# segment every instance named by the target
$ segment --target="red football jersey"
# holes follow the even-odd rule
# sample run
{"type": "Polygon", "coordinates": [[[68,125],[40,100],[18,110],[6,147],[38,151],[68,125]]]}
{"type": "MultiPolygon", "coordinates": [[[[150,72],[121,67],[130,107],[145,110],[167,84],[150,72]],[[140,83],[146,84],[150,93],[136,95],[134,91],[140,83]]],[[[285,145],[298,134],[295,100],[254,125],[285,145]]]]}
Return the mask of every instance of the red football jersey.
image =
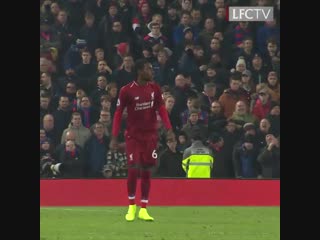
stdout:
{"type": "MultiPolygon", "coordinates": [[[[126,130],[129,135],[136,138],[144,139],[151,135],[157,134],[157,112],[160,108],[164,108],[164,103],[159,85],[149,82],[145,85],[139,85],[136,81],[132,81],[134,82],[128,84],[121,88],[117,104],[117,108],[114,119],[112,132],[113,136],[117,136],[119,132],[120,124],[120,118],[124,109],[127,108],[128,115],[127,119],[126,130]]],[[[167,129],[171,128],[170,120],[168,124],[168,122],[162,118],[167,129]]]]}

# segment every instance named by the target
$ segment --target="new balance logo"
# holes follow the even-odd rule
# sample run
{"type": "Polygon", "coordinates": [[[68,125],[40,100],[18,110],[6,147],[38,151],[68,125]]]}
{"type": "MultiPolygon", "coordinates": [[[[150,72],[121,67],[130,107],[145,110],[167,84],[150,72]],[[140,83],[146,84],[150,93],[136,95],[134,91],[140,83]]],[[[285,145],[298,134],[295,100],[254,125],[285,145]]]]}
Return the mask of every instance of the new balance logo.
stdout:
{"type": "Polygon", "coordinates": [[[139,96],[138,96],[133,99],[135,100],[139,100],[139,96]]]}

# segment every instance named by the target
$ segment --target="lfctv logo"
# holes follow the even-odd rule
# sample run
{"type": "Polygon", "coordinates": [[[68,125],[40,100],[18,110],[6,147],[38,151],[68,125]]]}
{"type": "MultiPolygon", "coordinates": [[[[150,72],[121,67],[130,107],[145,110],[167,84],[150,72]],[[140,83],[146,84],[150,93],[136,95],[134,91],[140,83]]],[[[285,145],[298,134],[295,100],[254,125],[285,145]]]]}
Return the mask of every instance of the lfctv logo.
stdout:
{"type": "Polygon", "coordinates": [[[228,20],[231,21],[272,21],[273,19],[273,7],[231,7],[230,5],[228,13],[228,20]]]}

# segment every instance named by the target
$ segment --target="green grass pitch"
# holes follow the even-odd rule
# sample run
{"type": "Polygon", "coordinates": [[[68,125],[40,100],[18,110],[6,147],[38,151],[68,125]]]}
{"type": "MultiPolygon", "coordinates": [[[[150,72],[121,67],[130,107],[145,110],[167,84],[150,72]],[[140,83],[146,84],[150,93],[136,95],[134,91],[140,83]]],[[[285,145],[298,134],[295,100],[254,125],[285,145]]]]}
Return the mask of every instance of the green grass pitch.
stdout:
{"type": "Polygon", "coordinates": [[[144,222],[138,219],[133,222],[126,222],[124,218],[127,208],[125,207],[40,207],[40,240],[100,240],[104,239],[109,240],[280,240],[280,207],[194,207],[157,207],[149,206],[148,210],[149,214],[155,218],[155,222],[144,222]]]}

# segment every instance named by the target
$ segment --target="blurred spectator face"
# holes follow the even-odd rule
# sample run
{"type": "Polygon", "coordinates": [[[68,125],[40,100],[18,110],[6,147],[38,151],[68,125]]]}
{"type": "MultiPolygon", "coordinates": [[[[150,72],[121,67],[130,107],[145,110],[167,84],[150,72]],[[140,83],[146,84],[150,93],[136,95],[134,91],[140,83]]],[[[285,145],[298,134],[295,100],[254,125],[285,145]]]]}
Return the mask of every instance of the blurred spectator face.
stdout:
{"type": "Polygon", "coordinates": [[[205,71],[207,72],[207,76],[210,77],[214,77],[216,74],[216,72],[213,68],[209,68],[205,71]]]}
{"type": "Polygon", "coordinates": [[[268,133],[271,125],[270,124],[269,120],[265,118],[261,120],[259,126],[259,127],[261,131],[261,132],[268,133]]]}
{"type": "Polygon", "coordinates": [[[200,10],[193,10],[191,14],[192,16],[192,21],[194,24],[198,24],[201,20],[201,14],[200,10]]]}
{"type": "Polygon", "coordinates": [[[241,29],[247,29],[248,27],[248,22],[239,22],[239,25],[241,29]]]}
{"type": "Polygon", "coordinates": [[[105,61],[103,60],[98,62],[98,66],[97,69],[98,67],[98,72],[105,72],[106,70],[106,65],[107,65],[105,61]]]}
{"type": "Polygon", "coordinates": [[[172,109],[175,103],[175,99],[172,97],[167,97],[165,103],[166,110],[167,109],[172,109]]]}
{"type": "Polygon", "coordinates": [[[82,63],[85,64],[90,64],[91,58],[91,53],[88,51],[83,51],[81,55],[82,59],[82,63]]]}
{"type": "Polygon", "coordinates": [[[74,69],[70,69],[72,68],[68,69],[65,71],[65,74],[68,76],[73,76],[75,73],[74,69]]]}
{"type": "Polygon", "coordinates": [[[111,98],[116,98],[117,96],[117,94],[118,90],[116,86],[112,86],[109,91],[108,94],[109,94],[111,98]]]}
{"type": "Polygon", "coordinates": [[[194,106],[196,101],[197,100],[192,99],[188,99],[187,102],[187,106],[190,111],[194,106]]]}
{"type": "Polygon", "coordinates": [[[274,116],[279,116],[280,114],[280,106],[275,106],[271,109],[270,114],[274,116]]]}
{"type": "Polygon", "coordinates": [[[252,50],[253,44],[252,40],[246,39],[248,40],[244,40],[243,45],[244,49],[247,50],[252,50]]]}
{"type": "Polygon", "coordinates": [[[236,104],[235,108],[235,112],[242,115],[246,114],[247,110],[246,105],[243,101],[238,101],[236,104]]]}
{"type": "Polygon", "coordinates": [[[94,23],[95,19],[94,15],[90,16],[85,16],[85,25],[89,27],[92,27],[94,23]]]}
{"type": "Polygon", "coordinates": [[[179,144],[185,144],[186,142],[186,136],[182,135],[181,136],[180,134],[178,138],[179,144]]]}
{"type": "Polygon", "coordinates": [[[211,112],[215,114],[217,114],[221,112],[221,107],[220,103],[216,102],[213,102],[211,105],[211,112]]]}
{"type": "Polygon", "coordinates": [[[226,18],[226,11],[224,7],[220,7],[222,8],[218,8],[217,13],[217,18],[222,20],[226,18]]]}
{"type": "Polygon", "coordinates": [[[211,18],[207,18],[205,21],[205,25],[204,26],[207,32],[208,31],[213,31],[214,27],[214,20],[211,18]]]}
{"type": "Polygon", "coordinates": [[[104,136],[105,129],[103,125],[104,124],[98,123],[96,123],[94,127],[94,133],[98,138],[102,138],[103,134],[104,136]]]}
{"type": "Polygon", "coordinates": [[[116,6],[110,6],[108,11],[110,16],[115,16],[118,12],[118,10],[116,6]]]}
{"type": "Polygon", "coordinates": [[[192,40],[193,38],[193,32],[192,31],[188,31],[184,34],[184,38],[187,40],[192,40]]]}
{"type": "Polygon", "coordinates": [[[210,46],[211,50],[219,50],[220,48],[220,41],[217,39],[212,39],[211,42],[210,46]]]}
{"type": "Polygon", "coordinates": [[[100,121],[103,122],[109,122],[111,120],[111,116],[110,112],[103,110],[100,112],[100,121]]]}
{"type": "Polygon", "coordinates": [[[162,15],[158,14],[156,16],[155,14],[152,18],[152,22],[158,23],[161,27],[163,20],[162,15]]]}
{"type": "Polygon", "coordinates": [[[195,48],[194,51],[193,51],[196,57],[202,57],[204,55],[204,51],[200,46],[199,48],[195,48]]]}
{"type": "Polygon", "coordinates": [[[209,88],[205,88],[205,93],[208,95],[206,96],[213,97],[214,97],[216,93],[216,87],[207,87],[209,88]]]}
{"type": "Polygon", "coordinates": [[[48,109],[49,104],[50,102],[50,98],[46,97],[40,97],[40,107],[43,109],[48,109]]]}
{"type": "Polygon", "coordinates": [[[272,72],[274,71],[270,72],[269,71],[267,82],[268,80],[269,85],[274,86],[278,85],[277,84],[277,76],[276,72],[272,72]]]}
{"type": "Polygon", "coordinates": [[[50,7],[51,13],[55,16],[57,16],[61,9],[60,8],[58,4],[59,3],[53,2],[50,7]]]}
{"type": "Polygon", "coordinates": [[[174,137],[172,138],[167,139],[167,144],[168,148],[172,151],[175,151],[177,144],[177,142],[175,138],[174,137]]]}
{"type": "Polygon", "coordinates": [[[144,3],[143,5],[142,3],[141,12],[144,16],[145,15],[149,14],[150,12],[149,4],[148,3],[144,3]]]}
{"type": "Polygon", "coordinates": [[[267,103],[269,98],[269,94],[267,89],[265,88],[263,89],[261,89],[258,94],[259,98],[262,103],[263,104],[267,103]]]}
{"type": "Polygon", "coordinates": [[[71,95],[76,93],[77,90],[75,84],[71,82],[69,82],[66,87],[66,92],[67,94],[71,94],[71,95]]]}
{"type": "Polygon", "coordinates": [[[241,83],[239,80],[233,79],[232,79],[230,83],[230,87],[232,91],[238,91],[241,83]]]}
{"type": "Polygon", "coordinates": [[[50,149],[50,145],[48,141],[45,141],[45,142],[41,144],[41,148],[46,151],[50,149]]]}
{"type": "Polygon", "coordinates": [[[176,76],[175,80],[175,84],[177,87],[181,87],[181,88],[185,86],[186,85],[186,81],[184,77],[180,74],[176,76]]]}
{"type": "Polygon", "coordinates": [[[50,67],[50,65],[49,60],[48,60],[45,58],[40,58],[40,71],[43,72],[48,72],[48,71],[50,67]]]}
{"type": "Polygon", "coordinates": [[[65,110],[69,107],[70,103],[70,102],[68,97],[60,97],[59,104],[59,108],[63,109],[64,110],[65,110]]]}
{"type": "Polygon", "coordinates": [[[182,0],[181,4],[182,10],[184,10],[191,11],[192,7],[192,1],[190,0],[182,0]]]}
{"type": "Polygon", "coordinates": [[[120,21],[117,21],[113,22],[112,30],[115,32],[121,32],[122,30],[122,25],[120,21]]]}
{"type": "Polygon", "coordinates": [[[51,76],[45,72],[41,74],[41,78],[40,82],[41,80],[41,85],[45,86],[49,86],[51,83],[51,76]]]}
{"type": "Polygon", "coordinates": [[[107,109],[110,110],[111,106],[111,102],[105,99],[101,102],[101,105],[103,109],[107,109]]]}
{"type": "Polygon", "coordinates": [[[189,25],[191,20],[191,17],[187,14],[183,14],[181,17],[181,24],[184,25],[189,25]]]}
{"type": "Polygon", "coordinates": [[[215,5],[216,9],[217,9],[222,7],[223,9],[224,5],[224,0],[216,0],[215,3],[215,5]]]}
{"type": "Polygon", "coordinates": [[[159,36],[161,32],[160,31],[160,26],[158,25],[154,25],[153,27],[152,25],[151,31],[153,35],[158,36],[159,36]]]}
{"type": "Polygon", "coordinates": [[[65,147],[66,151],[69,152],[73,152],[75,149],[75,145],[74,141],[69,140],[69,141],[66,142],[65,147]]]}
{"type": "Polygon", "coordinates": [[[166,0],[157,0],[157,4],[160,8],[164,8],[166,3],[166,0]]]}
{"type": "Polygon", "coordinates": [[[144,57],[145,58],[149,58],[151,56],[151,52],[146,49],[143,49],[142,53],[144,57]]]}
{"type": "Polygon", "coordinates": [[[50,130],[54,128],[54,119],[52,115],[50,114],[48,114],[44,116],[43,121],[43,128],[46,130],[50,130]]]}
{"type": "Polygon", "coordinates": [[[221,63],[221,56],[219,54],[215,53],[216,54],[212,54],[211,57],[210,62],[214,63],[215,64],[221,63]]]}
{"type": "Polygon", "coordinates": [[[168,12],[169,18],[173,19],[177,16],[177,12],[175,8],[172,8],[168,9],[168,12]]]}
{"type": "Polygon", "coordinates": [[[239,64],[237,65],[236,66],[236,70],[239,72],[244,72],[242,71],[246,70],[246,66],[243,64],[239,64]]]}
{"type": "Polygon", "coordinates": [[[74,141],[75,143],[76,136],[74,132],[72,131],[67,131],[65,139],[65,141],[74,141]]]}
{"type": "Polygon", "coordinates": [[[57,21],[61,24],[65,24],[67,21],[67,13],[65,11],[61,10],[61,12],[60,10],[57,17],[57,21]]]}
{"type": "Polygon", "coordinates": [[[84,97],[81,99],[81,103],[80,104],[82,108],[89,108],[91,105],[90,101],[88,97],[84,97]]]}
{"type": "Polygon", "coordinates": [[[73,115],[72,120],[71,119],[72,126],[77,127],[75,128],[79,128],[81,125],[81,115],[73,115]]]}
{"type": "Polygon", "coordinates": [[[105,89],[107,85],[107,81],[105,77],[103,76],[99,76],[97,80],[97,86],[101,89],[105,89]]]}
{"type": "Polygon", "coordinates": [[[190,113],[189,119],[192,124],[196,124],[199,118],[198,114],[196,113],[192,113],[191,115],[190,113]]]}
{"type": "Polygon", "coordinates": [[[220,42],[223,41],[224,37],[223,39],[223,35],[222,32],[215,32],[214,34],[214,38],[216,38],[220,40],[220,42]]]}
{"type": "Polygon", "coordinates": [[[236,124],[233,122],[228,122],[226,126],[226,130],[231,133],[235,132],[236,128],[236,124]]]}
{"type": "Polygon", "coordinates": [[[277,50],[277,44],[271,42],[267,44],[267,48],[269,53],[269,55],[274,56],[277,50]]]}
{"type": "Polygon", "coordinates": [[[250,80],[250,77],[248,75],[244,74],[243,73],[242,78],[241,80],[242,84],[248,84],[250,80]]]}
{"type": "Polygon", "coordinates": [[[123,61],[124,63],[125,68],[132,68],[134,64],[133,58],[130,56],[126,56],[123,61]]]}
{"type": "Polygon", "coordinates": [[[81,99],[82,97],[86,96],[86,94],[83,89],[78,89],[76,93],[76,95],[77,99],[81,99]]]}
{"type": "Polygon", "coordinates": [[[95,55],[97,62],[102,61],[100,60],[104,60],[104,52],[102,49],[98,51],[95,53],[95,55]]]}
{"type": "Polygon", "coordinates": [[[163,52],[159,52],[157,57],[159,64],[164,65],[167,61],[167,55],[163,52]]]}
{"type": "Polygon", "coordinates": [[[253,66],[257,67],[255,68],[260,68],[262,65],[262,61],[261,57],[257,56],[253,58],[252,61],[253,66]]]}
{"type": "Polygon", "coordinates": [[[43,141],[46,137],[46,133],[44,129],[40,129],[40,141],[43,141]]]}

